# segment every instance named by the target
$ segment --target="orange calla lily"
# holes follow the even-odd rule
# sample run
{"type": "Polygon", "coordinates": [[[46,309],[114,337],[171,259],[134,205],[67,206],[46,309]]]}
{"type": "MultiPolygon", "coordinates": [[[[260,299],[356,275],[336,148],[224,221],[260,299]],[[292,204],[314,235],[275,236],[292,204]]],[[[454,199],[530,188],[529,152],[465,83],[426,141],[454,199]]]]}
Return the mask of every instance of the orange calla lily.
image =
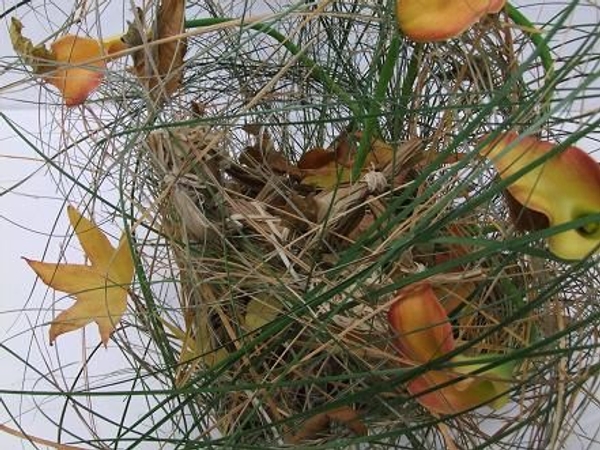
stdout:
{"type": "Polygon", "coordinates": [[[397,343],[401,352],[410,359],[420,363],[424,363],[441,355],[453,349],[455,345],[451,327],[445,310],[438,300],[430,284],[424,283],[407,287],[400,291],[393,306],[389,310],[388,317],[390,324],[398,334],[398,339],[397,343]]]}
{"type": "Polygon", "coordinates": [[[21,33],[23,26],[17,19],[13,18],[9,32],[13,47],[18,54],[22,56],[25,63],[31,65],[34,73],[42,75],[43,80],[57,87],[61,92],[67,106],[73,106],[83,103],[92,91],[96,89],[103,79],[107,60],[114,54],[126,49],[127,45],[118,37],[103,41],[72,35],[66,35],[53,42],[49,51],[42,45],[34,46],[29,39],[23,37],[21,33]]]}
{"type": "Polygon", "coordinates": [[[397,20],[402,31],[411,39],[418,42],[430,42],[446,40],[458,36],[484,16],[490,14],[499,12],[505,5],[505,0],[397,0],[397,20]]]}
{"type": "MultiPolygon", "coordinates": [[[[468,375],[482,367],[480,363],[454,367],[452,371],[430,371],[408,383],[407,387],[410,394],[414,396],[422,405],[432,412],[445,415],[455,414],[487,404],[496,409],[505,405],[508,400],[506,393],[510,387],[509,381],[512,376],[514,366],[510,364],[504,364],[459,380],[461,376],[468,375]]],[[[454,357],[451,362],[467,362],[470,358],[462,357],[454,357]]]]}
{"type": "MultiPolygon", "coordinates": [[[[428,371],[408,383],[407,389],[421,404],[432,412],[440,414],[456,414],[488,403],[495,408],[502,406],[507,400],[506,394],[513,369],[513,364],[504,364],[484,371],[484,365],[475,363],[476,359],[458,355],[450,360],[458,365],[446,371],[438,370],[428,371]]],[[[400,351],[404,356],[419,364],[424,364],[431,360],[455,349],[455,344],[449,319],[430,284],[422,283],[401,290],[395,302],[391,307],[388,314],[389,322],[397,334],[397,344],[400,351]]],[[[494,357],[489,354],[485,357],[494,357]]]]}
{"type": "Polygon", "coordinates": [[[45,80],[59,89],[64,97],[67,107],[83,103],[90,93],[98,87],[104,75],[103,72],[106,65],[104,60],[87,62],[95,57],[99,57],[101,53],[101,47],[97,41],[90,39],[68,35],[63,37],[52,44],[51,48],[57,63],[62,65],[48,75],[44,76],[45,80]]]}
{"type": "Polygon", "coordinates": [[[106,66],[106,59],[102,59],[102,57],[125,49],[125,45],[118,39],[104,42],[77,36],[67,35],[54,42],[51,46],[51,50],[55,57],[57,69],[44,76],[45,80],[60,90],[67,106],[73,106],[83,103],[92,91],[96,89],[103,79],[106,66]]]}
{"type": "MultiPolygon", "coordinates": [[[[521,204],[546,216],[550,226],[558,226],[594,214],[600,214],[600,165],[594,159],[581,149],[573,146],[551,157],[522,176],[506,189],[521,204]]],[[[539,140],[533,137],[519,137],[514,131],[502,135],[481,150],[482,154],[489,158],[498,171],[501,178],[506,178],[527,167],[553,150],[556,144],[539,140]]],[[[550,250],[556,255],[565,259],[580,259],[593,252],[597,252],[600,245],[600,221],[580,228],[568,230],[551,236],[548,240],[550,250]]]]}

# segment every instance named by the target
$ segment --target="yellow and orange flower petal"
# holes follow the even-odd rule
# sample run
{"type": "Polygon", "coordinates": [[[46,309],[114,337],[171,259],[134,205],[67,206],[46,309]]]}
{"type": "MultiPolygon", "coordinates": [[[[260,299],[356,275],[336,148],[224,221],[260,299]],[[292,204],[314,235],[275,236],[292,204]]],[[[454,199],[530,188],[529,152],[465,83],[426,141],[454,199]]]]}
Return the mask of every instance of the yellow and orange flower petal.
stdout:
{"type": "Polygon", "coordinates": [[[446,40],[459,35],[487,14],[498,13],[504,6],[506,0],[397,0],[397,20],[402,31],[411,39],[418,42],[430,42],[446,40]]]}
{"type": "Polygon", "coordinates": [[[419,363],[424,363],[454,349],[455,344],[447,314],[437,298],[430,284],[422,283],[401,290],[389,311],[388,316],[389,322],[397,334],[397,343],[400,351],[407,357],[419,363]]]}
{"type": "MultiPolygon", "coordinates": [[[[511,195],[521,204],[546,216],[551,226],[563,225],[577,219],[600,213],[600,166],[593,158],[579,148],[572,146],[548,159],[522,176],[507,188],[511,195]]],[[[501,178],[506,178],[529,166],[545,156],[555,148],[555,144],[530,137],[519,137],[514,131],[502,135],[482,149],[482,154],[489,158],[498,171],[501,178]]],[[[548,240],[550,250],[556,255],[565,259],[580,259],[597,250],[600,243],[600,221],[579,229],[571,229],[551,236],[548,240]]]]}
{"type": "Polygon", "coordinates": [[[67,35],[54,42],[49,50],[43,45],[35,45],[27,38],[22,35],[23,24],[13,16],[9,30],[9,35],[14,49],[32,69],[35,74],[41,75],[44,81],[53,85],[59,89],[68,107],[82,103],[88,96],[100,83],[104,75],[107,60],[113,59],[125,56],[123,50],[129,48],[120,35],[103,41],[71,35],[67,35]]]}
{"type": "Polygon", "coordinates": [[[71,35],[67,35],[59,39],[51,45],[52,52],[55,56],[57,66],[55,70],[44,76],[45,80],[60,90],[67,106],[73,106],[83,103],[92,91],[96,89],[103,79],[106,61],[97,59],[102,56],[102,47],[98,41],[71,35]]]}
{"type": "MultiPolygon", "coordinates": [[[[408,383],[408,391],[420,403],[430,411],[439,414],[457,414],[487,404],[493,408],[499,408],[508,402],[508,392],[513,370],[513,364],[504,364],[462,379],[459,377],[475,372],[483,367],[479,364],[470,364],[468,365],[459,365],[455,369],[446,371],[429,371],[408,383]]],[[[463,362],[470,360],[465,357],[455,357],[452,361],[463,362]]]]}
{"type": "MultiPolygon", "coordinates": [[[[407,386],[409,393],[431,412],[439,414],[457,414],[487,404],[494,408],[504,405],[508,399],[507,395],[514,367],[514,363],[507,363],[488,369],[475,359],[459,355],[451,359],[457,365],[449,370],[430,370],[410,381],[407,386]]],[[[397,333],[397,340],[400,353],[418,363],[425,363],[455,349],[455,343],[452,334],[452,329],[445,311],[435,294],[433,288],[427,283],[420,283],[401,290],[396,300],[391,306],[388,316],[390,324],[397,333]]]]}
{"type": "Polygon", "coordinates": [[[117,36],[113,36],[101,42],[103,49],[105,54],[110,55],[121,52],[129,48],[129,45],[124,42],[122,34],[117,36]]]}
{"type": "Polygon", "coordinates": [[[546,215],[537,211],[535,211],[523,205],[507,190],[503,192],[511,221],[517,230],[522,231],[536,231],[548,228],[550,224],[546,215]]]}

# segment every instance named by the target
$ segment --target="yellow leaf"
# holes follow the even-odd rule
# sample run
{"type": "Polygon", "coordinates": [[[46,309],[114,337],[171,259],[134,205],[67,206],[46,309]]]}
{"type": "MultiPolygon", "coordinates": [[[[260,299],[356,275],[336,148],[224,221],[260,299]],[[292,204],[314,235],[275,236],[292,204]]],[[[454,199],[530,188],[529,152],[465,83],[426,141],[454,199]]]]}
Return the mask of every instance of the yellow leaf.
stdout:
{"type": "Polygon", "coordinates": [[[68,206],[68,216],[90,265],[47,263],[25,259],[31,268],[35,271],[45,284],[59,291],[68,293],[76,298],[76,303],[56,317],[51,324],[49,333],[51,345],[59,335],[82,328],[93,320],[98,326],[102,342],[106,346],[110,335],[126,310],[127,290],[132,281],[134,270],[133,260],[128,241],[125,235],[121,237],[118,247],[114,248],[106,237],[93,222],[85,218],[75,208],[68,206]]]}
{"type": "MultiPolygon", "coordinates": [[[[317,148],[309,150],[297,164],[302,173],[302,183],[319,189],[332,190],[342,184],[353,182],[351,169],[356,155],[356,140],[362,139],[362,132],[359,131],[350,136],[342,135],[336,143],[335,149],[330,151],[317,148]]],[[[378,138],[373,138],[363,166],[363,173],[372,169],[381,170],[394,159],[395,151],[393,146],[378,138]]]]}
{"type": "Polygon", "coordinates": [[[248,331],[253,331],[271,322],[281,313],[282,307],[281,303],[275,297],[265,296],[261,298],[254,298],[248,303],[244,322],[245,326],[248,331]]]}
{"type": "Polygon", "coordinates": [[[335,160],[318,169],[308,170],[304,171],[307,175],[302,179],[302,183],[308,185],[321,189],[330,190],[334,190],[339,185],[351,182],[352,181],[351,170],[342,165],[338,164],[335,160]]]}

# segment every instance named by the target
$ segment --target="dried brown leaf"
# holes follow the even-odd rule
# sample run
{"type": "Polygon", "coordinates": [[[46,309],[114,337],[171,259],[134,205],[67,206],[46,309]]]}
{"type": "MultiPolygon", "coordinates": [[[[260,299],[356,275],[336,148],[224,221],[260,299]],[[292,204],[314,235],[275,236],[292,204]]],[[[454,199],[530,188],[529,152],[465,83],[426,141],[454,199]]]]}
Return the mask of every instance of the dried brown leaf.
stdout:
{"type": "MultiPolygon", "coordinates": [[[[393,146],[381,139],[377,138],[373,138],[370,145],[369,152],[365,161],[364,167],[367,169],[372,166],[378,169],[382,168],[393,160],[395,151],[393,146]]],[[[362,139],[362,132],[356,132],[355,135],[357,139],[362,139]]]]}
{"type": "Polygon", "coordinates": [[[335,157],[335,153],[324,149],[319,147],[317,147],[309,150],[300,158],[297,164],[297,167],[302,170],[311,169],[317,169],[322,167],[334,161],[335,157]]]}
{"type": "Polygon", "coordinates": [[[151,35],[148,40],[140,29],[144,23],[143,12],[138,7],[136,20],[130,24],[128,31],[123,39],[129,46],[138,46],[148,42],[149,49],[141,49],[133,53],[134,66],[132,70],[144,86],[150,91],[152,98],[169,98],[181,85],[183,71],[184,57],[187,45],[187,37],[176,38],[184,33],[185,9],[185,0],[163,0],[159,6],[151,35]],[[170,39],[155,45],[151,42],[165,39],[170,39]]]}
{"type": "MultiPolygon", "coordinates": [[[[187,43],[187,38],[173,40],[156,46],[156,61],[158,76],[151,79],[150,86],[150,90],[154,89],[157,84],[164,83],[163,89],[166,96],[171,96],[173,92],[177,90],[181,83],[183,71],[182,71],[187,43]]],[[[185,10],[185,0],[163,0],[159,7],[155,25],[156,35],[156,39],[163,39],[180,35],[184,32],[185,10]]]]}
{"type": "Polygon", "coordinates": [[[287,198],[283,210],[286,214],[282,217],[286,225],[301,232],[306,231],[309,227],[309,223],[316,223],[318,219],[320,206],[317,203],[314,197],[314,193],[311,193],[306,196],[302,196],[294,192],[291,192],[289,198],[287,198]]]}
{"type": "Polygon", "coordinates": [[[281,175],[286,174],[297,179],[301,178],[301,171],[291,163],[283,152],[277,150],[268,132],[262,128],[261,124],[246,124],[241,128],[247,133],[257,139],[254,145],[246,147],[238,159],[240,163],[253,169],[263,169],[281,175]]]}
{"type": "MultiPolygon", "coordinates": [[[[356,151],[356,143],[353,138],[359,140],[362,136],[362,132],[357,132],[352,135],[344,133],[337,138],[333,150],[313,149],[309,151],[299,160],[298,167],[303,174],[302,183],[330,191],[340,184],[353,181],[351,177],[356,151]]],[[[380,139],[372,139],[365,162],[363,172],[371,169],[380,170],[394,160],[395,150],[393,146],[380,139]]]]}
{"type": "Polygon", "coordinates": [[[316,438],[318,434],[324,431],[330,426],[331,422],[337,422],[343,424],[356,435],[367,435],[368,431],[367,426],[361,420],[357,411],[349,406],[342,407],[316,414],[305,421],[295,433],[290,432],[284,438],[287,444],[299,444],[306,440],[316,438]]]}
{"type": "Polygon", "coordinates": [[[373,214],[370,209],[364,211],[358,222],[355,226],[348,229],[346,236],[349,240],[354,241],[358,240],[373,224],[375,222],[375,218],[373,214]]]}
{"type": "Polygon", "coordinates": [[[345,131],[335,140],[335,149],[334,147],[335,158],[338,163],[345,166],[350,167],[352,166],[357,147],[356,146],[356,142],[351,142],[350,137],[345,131]]]}
{"type": "Polygon", "coordinates": [[[22,35],[23,24],[17,19],[12,16],[9,30],[9,34],[14,51],[21,56],[26,64],[32,67],[34,73],[39,74],[47,72],[55,68],[57,65],[49,63],[55,60],[55,55],[44,46],[40,45],[34,46],[31,40],[22,35]]]}

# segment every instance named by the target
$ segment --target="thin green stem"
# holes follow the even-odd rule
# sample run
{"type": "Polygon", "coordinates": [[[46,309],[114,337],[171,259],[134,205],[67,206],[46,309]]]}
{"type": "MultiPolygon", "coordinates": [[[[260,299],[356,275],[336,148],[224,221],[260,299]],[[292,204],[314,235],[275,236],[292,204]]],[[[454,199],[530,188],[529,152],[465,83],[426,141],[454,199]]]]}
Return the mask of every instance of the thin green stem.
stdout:
{"type": "Polygon", "coordinates": [[[355,160],[352,173],[352,178],[357,179],[362,169],[368,153],[373,133],[376,129],[378,124],[378,119],[382,114],[381,106],[387,93],[387,89],[394,72],[394,69],[399,56],[400,42],[400,37],[396,32],[392,38],[382,67],[380,73],[379,81],[376,87],[373,100],[370,104],[366,119],[363,133],[360,141],[356,159],[355,160]]]}
{"type": "MultiPolygon", "coordinates": [[[[505,9],[508,16],[515,24],[521,27],[522,31],[528,35],[532,43],[535,47],[545,72],[545,80],[550,83],[554,75],[554,61],[547,40],[540,33],[532,22],[523,14],[519,10],[509,3],[507,3],[505,9]]],[[[546,91],[542,97],[545,107],[543,110],[549,111],[554,91],[547,83],[546,91]]]]}
{"type": "Polygon", "coordinates": [[[408,114],[408,106],[411,99],[413,98],[412,93],[414,88],[414,84],[419,71],[419,64],[421,60],[423,45],[421,44],[415,44],[407,69],[405,76],[402,82],[400,99],[398,107],[399,115],[395,120],[397,125],[396,130],[404,126],[404,122],[408,114]]]}

